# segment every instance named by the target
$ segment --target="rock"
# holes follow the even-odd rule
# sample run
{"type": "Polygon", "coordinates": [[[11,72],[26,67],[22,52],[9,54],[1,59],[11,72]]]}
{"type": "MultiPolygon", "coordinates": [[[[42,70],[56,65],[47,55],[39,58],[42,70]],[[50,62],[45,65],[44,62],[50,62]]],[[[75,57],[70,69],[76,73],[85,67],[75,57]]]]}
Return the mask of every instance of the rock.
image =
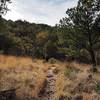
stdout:
{"type": "Polygon", "coordinates": [[[52,69],[48,70],[47,77],[53,77],[54,75],[52,70],[50,70],[52,69]]]}

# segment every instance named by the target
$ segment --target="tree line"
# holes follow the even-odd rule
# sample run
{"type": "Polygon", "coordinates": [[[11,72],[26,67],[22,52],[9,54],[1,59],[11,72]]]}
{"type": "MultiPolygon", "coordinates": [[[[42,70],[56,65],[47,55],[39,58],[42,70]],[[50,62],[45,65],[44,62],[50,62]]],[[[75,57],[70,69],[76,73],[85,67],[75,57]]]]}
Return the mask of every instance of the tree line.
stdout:
{"type": "Polygon", "coordinates": [[[8,2],[11,2],[8,0],[1,0],[0,11],[0,52],[2,53],[15,55],[20,56],[18,55],[25,56],[38,57],[47,59],[52,57],[60,59],[63,58],[63,59],[67,57],[69,58],[81,60],[91,61],[92,64],[94,69],[96,68],[97,62],[97,57],[100,57],[100,1],[98,0],[79,0],[76,7],[71,8],[66,11],[66,17],[61,19],[60,22],[53,27],[49,26],[50,25],[40,24],[30,23],[26,21],[19,20],[15,21],[8,20],[8,21],[2,18],[2,14],[4,14],[8,10],[7,6],[5,6],[7,1],[8,2]],[[5,2],[3,2],[1,1],[5,1],[5,2]]]}

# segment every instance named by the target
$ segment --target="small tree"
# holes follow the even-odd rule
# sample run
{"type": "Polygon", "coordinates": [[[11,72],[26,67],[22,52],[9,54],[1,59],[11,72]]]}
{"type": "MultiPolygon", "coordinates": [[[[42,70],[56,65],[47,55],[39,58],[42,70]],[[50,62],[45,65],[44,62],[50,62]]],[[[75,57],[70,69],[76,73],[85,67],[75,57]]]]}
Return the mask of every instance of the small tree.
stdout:
{"type": "Polygon", "coordinates": [[[67,35],[72,42],[70,43],[74,45],[72,46],[77,46],[74,44],[77,44],[78,48],[83,49],[81,48],[85,48],[89,53],[91,57],[91,60],[93,65],[93,69],[96,69],[96,62],[95,53],[95,49],[99,44],[100,46],[100,32],[99,34],[100,28],[100,1],[98,0],[79,0],[78,3],[79,4],[75,7],[67,10],[66,13],[68,17],[64,18],[60,22],[60,27],[66,27],[64,28],[68,30],[66,31],[70,33],[67,33],[67,35]]]}

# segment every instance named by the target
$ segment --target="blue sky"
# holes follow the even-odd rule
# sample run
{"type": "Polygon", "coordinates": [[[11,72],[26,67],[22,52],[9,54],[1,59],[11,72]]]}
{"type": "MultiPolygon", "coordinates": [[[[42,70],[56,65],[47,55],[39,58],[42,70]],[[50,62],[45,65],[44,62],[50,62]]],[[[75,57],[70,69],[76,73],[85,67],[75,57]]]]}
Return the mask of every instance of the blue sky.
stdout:
{"type": "Polygon", "coordinates": [[[77,0],[12,0],[12,3],[8,6],[10,10],[4,17],[4,18],[9,19],[16,20],[20,19],[30,21],[28,22],[42,23],[52,25],[52,26],[59,22],[59,21],[61,18],[66,16],[65,12],[66,12],[67,9],[73,7],[77,4],[77,0]]]}

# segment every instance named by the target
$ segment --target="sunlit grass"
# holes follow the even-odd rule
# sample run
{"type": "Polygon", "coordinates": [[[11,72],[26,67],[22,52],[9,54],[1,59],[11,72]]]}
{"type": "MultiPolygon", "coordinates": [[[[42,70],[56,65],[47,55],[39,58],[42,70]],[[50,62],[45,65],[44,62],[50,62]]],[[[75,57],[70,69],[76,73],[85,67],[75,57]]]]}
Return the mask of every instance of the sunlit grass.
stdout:
{"type": "MultiPolygon", "coordinates": [[[[85,77],[87,75],[89,68],[90,70],[91,65],[87,64],[80,64],[76,62],[62,62],[58,61],[54,63],[53,64],[48,62],[44,62],[44,60],[38,59],[32,59],[28,57],[19,57],[3,55],[0,55],[0,90],[3,90],[11,88],[18,87],[17,95],[22,95],[23,92],[28,92],[25,94],[30,94],[32,96],[36,96],[39,92],[43,86],[44,82],[45,81],[48,68],[50,67],[54,68],[54,72],[56,75],[56,97],[58,97],[63,94],[64,95],[65,95],[64,91],[64,87],[74,83],[73,82],[75,81],[76,83],[77,79],[80,80],[80,78],[85,77]],[[69,74],[73,72],[74,69],[76,73],[75,72],[76,77],[74,78],[75,80],[70,80],[69,76],[71,75],[69,74]],[[77,72],[78,71],[80,72],[77,72]]],[[[98,73],[95,73],[93,74],[94,78],[100,81],[100,69],[98,66],[98,73]]],[[[67,92],[66,93],[67,95],[67,92]]]]}

